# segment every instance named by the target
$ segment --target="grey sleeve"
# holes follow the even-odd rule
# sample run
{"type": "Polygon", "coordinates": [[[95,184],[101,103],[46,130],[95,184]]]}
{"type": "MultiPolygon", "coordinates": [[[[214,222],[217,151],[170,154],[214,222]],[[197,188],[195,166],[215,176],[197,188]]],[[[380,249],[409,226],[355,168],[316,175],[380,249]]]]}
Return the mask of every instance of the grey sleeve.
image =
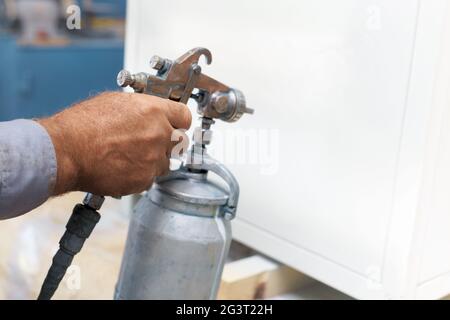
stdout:
{"type": "Polygon", "coordinates": [[[15,121],[0,122],[0,219],[4,219],[11,218],[26,213],[46,201],[51,194],[55,185],[57,170],[56,156],[53,144],[47,132],[41,125],[34,121],[30,120],[13,120],[15,121]]]}

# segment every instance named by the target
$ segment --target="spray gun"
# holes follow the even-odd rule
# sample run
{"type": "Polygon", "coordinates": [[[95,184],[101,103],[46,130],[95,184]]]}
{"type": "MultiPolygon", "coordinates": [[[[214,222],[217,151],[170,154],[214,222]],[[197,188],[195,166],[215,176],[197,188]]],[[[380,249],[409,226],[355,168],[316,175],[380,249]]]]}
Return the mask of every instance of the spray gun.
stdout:
{"type": "MultiPolygon", "coordinates": [[[[206,147],[211,141],[212,134],[211,126],[216,122],[212,119],[218,119],[228,122],[236,122],[244,113],[253,114],[254,110],[247,107],[244,95],[241,91],[227,86],[203,73],[199,63],[200,57],[204,57],[208,66],[212,61],[211,52],[205,48],[198,47],[190,50],[174,61],[155,55],[150,59],[150,67],[158,72],[155,76],[144,72],[133,74],[126,70],[120,71],[117,77],[117,84],[122,87],[131,87],[135,92],[148,94],[184,103],[186,104],[190,97],[197,102],[197,111],[201,116],[201,125],[194,130],[193,143],[186,160],[186,166],[180,169],[187,169],[192,172],[196,170],[220,170],[206,152],[206,147]],[[193,93],[194,89],[198,92],[193,93]]],[[[230,207],[230,211],[236,210],[230,207]]]]}
{"type": "MultiPolygon", "coordinates": [[[[157,178],[152,188],[136,207],[135,212],[131,219],[127,243],[115,295],[116,299],[149,299],[174,298],[174,292],[181,298],[202,299],[215,297],[231,239],[231,229],[229,221],[235,217],[239,193],[239,186],[235,178],[227,168],[206,154],[206,147],[211,141],[211,126],[216,118],[230,123],[239,120],[244,113],[253,113],[252,109],[246,107],[244,95],[239,90],[231,88],[202,73],[198,60],[204,56],[208,65],[213,60],[210,51],[204,48],[194,48],[174,61],[156,56],[151,59],[150,66],[156,71],[156,75],[143,72],[135,74],[125,70],[120,71],[117,77],[118,86],[133,88],[135,92],[152,95],[185,103],[191,98],[197,102],[198,112],[201,116],[201,126],[195,129],[193,143],[187,155],[187,159],[178,170],[170,172],[167,176],[157,178]],[[179,242],[173,240],[169,235],[170,231],[158,228],[162,226],[168,227],[175,221],[186,225],[186,233],[178,236],[179,242]],[[228,186],[228,191],[206,179],[209,171],[213,172],[223,179],[228,186]],[[166,213],[164,217],[172,220],[164,222],[162,216],[154,217],[150,226],[147,219],[162,210],[166,213]],[[166,237],[157,242],[153,241],[155,237],[166,237]],[[189,263],[188,259],[195,259],[194,265],[189,263]],[[200,284],[194,288],[191,283],[200,284]]],[[[85,240],[90,234],[100,218],[98,212],[105,197],[87,194],[83,203],[76,206],[68,223],[57,253],[42,287],[39,299],[50,299],[71,263],[74,255],[80,251],[85,240]]]]}
{"type": "Polygon", "coordinates": [[[252,109],[246,107],[244,95],[238,90],[233,89],[202,73],[201,68],[198,63],[201,56],[205,57],[207,64],[212,63],[212,56],[209,50],[204,48],[194,48],[183,55],[175,61],[168,60],[157,56],[153,56],[150,62],[150,66],[157,71],[157,75],[153,75],[143,72],[132,75],[129,71],[123,70],[118,74],[117,81],[118,85],[122,87],[131,86],[135,92],[149,94],[184,103],[187,103],[189,98],[193,98],[198,104],[198,112],[205,118],[213,119],[214,118],[223,120],[229,122],[235,122],[245,113],[253,113],[252,109]],[[193,94],[194,89],[198,89],[198,93],[193,94]]]}

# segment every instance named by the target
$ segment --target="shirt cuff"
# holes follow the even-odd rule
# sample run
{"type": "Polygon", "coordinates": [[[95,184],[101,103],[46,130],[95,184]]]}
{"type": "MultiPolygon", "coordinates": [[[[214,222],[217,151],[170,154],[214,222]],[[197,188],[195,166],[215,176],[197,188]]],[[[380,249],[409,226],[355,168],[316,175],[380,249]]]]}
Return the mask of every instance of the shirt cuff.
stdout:
{"type": "Polygon", "coordinates": [[[14,217],[25,213],[40,205],[48,199],[52,193],[55,185],[57,172],[57,164],[55,150],[50,137],[45,129],[38,123],[34,121],[21,119],[7,122],[0,122],[0,219],[5,219],[14,217]]]}

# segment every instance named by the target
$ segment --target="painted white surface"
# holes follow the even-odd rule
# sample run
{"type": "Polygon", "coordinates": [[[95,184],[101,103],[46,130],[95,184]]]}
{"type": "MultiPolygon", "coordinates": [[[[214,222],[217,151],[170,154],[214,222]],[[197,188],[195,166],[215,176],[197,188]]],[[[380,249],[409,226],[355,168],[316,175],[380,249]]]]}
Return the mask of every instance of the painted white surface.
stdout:
{"type": "MultiPolygon", "coordinates": [[[[259,156],[257,164],[236,164],[226,151],[224,160],[236,175],[241,185],[241,197],[238,218],[234,223],[234,234],[237,239],[263,252],[355,297],[372,298],[414,296],[418,284],[450,271],[450,250],[445,249],[450,237],[446,231],[450,226],[449,180],[450,136],[448,121],[441,121],[447,102],[444,97],[438,99],[436,87],[446,93],[445,81],[450,75],[442,65],[442,33],[447,0],[418,1],[406,0],[325,0],[243,1],[231,0],[222,2],[202,0],[128,1],[126,67],[134,72],[148,70],[148,61],[153,54],[175,58],[191,48],[201,46],[209,48],[213,54],[213,65],[203,67],[204,72],[245,92],[249,106],[256,109],[255,116],[246,116],[237,124],[216,125],[226,135],[229,128],[258,129],[259,139],[255,149],[264,154],[267,149],[278,156],[267,165],[268,158],[259,156]],[[270,131],[275,142],[263,136],[270,131]]],[[[217,157],[222,158],[217,146],[222,141],[215,139],[217,157]]],[[[229,146],[236,148],[232,140],[229,146]]]]}

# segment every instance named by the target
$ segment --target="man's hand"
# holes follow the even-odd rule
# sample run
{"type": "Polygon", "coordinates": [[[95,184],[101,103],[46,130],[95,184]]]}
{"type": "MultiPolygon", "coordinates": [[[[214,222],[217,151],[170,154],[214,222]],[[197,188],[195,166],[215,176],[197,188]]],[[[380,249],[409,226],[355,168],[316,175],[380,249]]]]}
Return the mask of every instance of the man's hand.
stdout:
{"type": "Polygon", "coordinates": [[[49,118],[38,120],[47,130],[55,147],[57,160],[57,179],[53,195],[56,195],[71,191],[83,191],[106,196],[118,196],[140,192],[149,188],[153,181],[154,177],[163,175],[168,172],[170,151],[177,142],[170,141],[173,129],[189,129],[191,122],[191,115],[187,107],[183,104],[143,94],[108,92],[77,104],[49,118]]]}

